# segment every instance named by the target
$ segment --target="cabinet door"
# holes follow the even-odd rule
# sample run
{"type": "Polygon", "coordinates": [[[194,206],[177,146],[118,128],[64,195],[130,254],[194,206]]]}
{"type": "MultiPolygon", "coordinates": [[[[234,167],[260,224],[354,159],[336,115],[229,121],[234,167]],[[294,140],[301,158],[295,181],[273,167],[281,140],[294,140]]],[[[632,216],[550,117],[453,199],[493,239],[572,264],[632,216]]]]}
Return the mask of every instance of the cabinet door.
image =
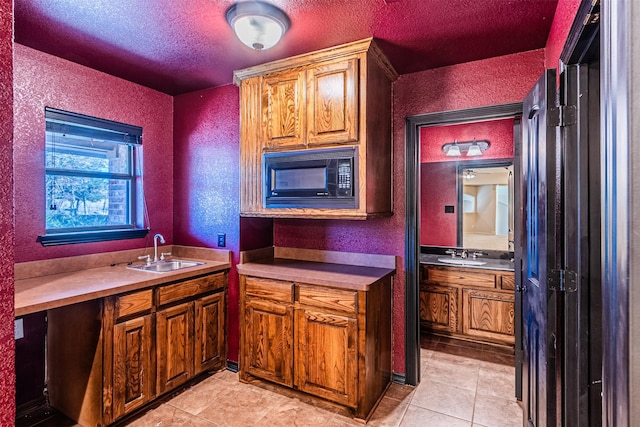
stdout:
{"type": "Polygon", "coordinates": [[[464,313],[463,320],[463,333],[473,336],[514,345],[514,298],[513,294],[479,290],[463,290],[463,307],[464,313]]]}
{"type": "Polygon", "coordinates": [[[357,363],[357,319],[324,313],[299,308],[296,312],[296,325],[297,331],[295,364],[296,368],[296,386],[301,390],[350,407],[357,407],[357,384],[358,380],[357,363]]]}
{"type": "Polygon", "coordinates": [[[289,147],[304,146],[304,100],[305,94],[304,71],[293,70],[282,72],[274,73],[264,77],[262,83],[262,104],[264,120],[263,133],[264,142],[268,148],[289,147]]]}
{"type": "Polygon", "coordinates": [[[438,331],[457,332],[458,326],[458,288],[423,284],[420,288],[420,319],[424,326],[429,329],[438,331]]]}
{"type": "Polygon", "coordinates": [[[358,92],[358,60],[354,58],[325,64],[320,64],[310,68],[307,72],[307,118],[308,134],[307,141],[308,145],[351,142],[358,140],[358,119],[359,115],[358,92]]]}
{"type": "Polygon", "coordinates": [[[257,301],[247,299],[245,310],[245,338],[244,349],[246,372],[252,375],[291,387],[293,386],[293,307],[269,302],[257,301]]]}
{"type": "Polygon", "coordinates": [[[157,383],[158,395],[182,384],[193,376],[193,301],[158,311],[156,315],[157,383]]]}
{"type": "Polygon", "coordinates": [[[114,352],[113,369],[113,417],[116,419],[140,407],[151,399],[153,391],[151,373],[151,337],[152,320],[151,315],[140,317],[114,325],[113,354],[114,352]]]}
{"type": "Polygon", "coordinates": [[[197,374],[205,370],[223,368],[225,360],[225,296],[224,291],[216,294],[204,297],[195,301],[195,370],[194,374],[197,374]]]}

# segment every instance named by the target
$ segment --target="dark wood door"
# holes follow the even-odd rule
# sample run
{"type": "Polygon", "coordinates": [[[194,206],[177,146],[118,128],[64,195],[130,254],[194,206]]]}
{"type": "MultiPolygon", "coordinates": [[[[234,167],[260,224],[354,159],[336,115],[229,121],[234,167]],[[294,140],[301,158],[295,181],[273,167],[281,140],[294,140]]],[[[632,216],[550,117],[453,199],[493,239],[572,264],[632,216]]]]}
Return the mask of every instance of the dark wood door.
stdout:
{"type": "Polygon", "coordinates": [[[522,253],[522,260],[516,260],[516,265],[522,265],[522,283],[521,287],[523,311],[523,393],[525,424],[538,427],[555,426],[558,416],[556,366],[558,294],[550,289],[548,282],[553,270],[559,269],[557,237],[558,236],[559,192],[558,152],[556,144],[556,128],[549,123],[550,111],[554,106],[556,83],[555,70],[547,70],[526,97],[523,104],[521,167],[521,183],[525,208],[523,213],[524,231],[522,253]]]}
{"type": "Polygon", "coordinates": [[[157,381],[158,395],[184,383],[193,376],[193,329],[194,325],[193,316],[193,301],[158,311],[156,317],[157,381]]]}
{"type": "Polygon", "coordinates": [[[565,160],[563,170],[564,236],[565,283],[564,326],[563,371],[564,386],[563,411],[566,425],[595,426],[602,424],[602,297],[601,274],[600,147],[600,62],[596,58],[582,64],[568,66],[561,76],[562,101],[572,112],[572,120],[563,130],[563,156],[565,160]]]}
{"type": "Polygon", "coordinates": [[[223,367],[225,362],[225,292],[220,292],[215,294],[203,297],[195,301],[195,355],[194,359],[195,367],[194,375],[208,369],[219,369],[223,367]]]}

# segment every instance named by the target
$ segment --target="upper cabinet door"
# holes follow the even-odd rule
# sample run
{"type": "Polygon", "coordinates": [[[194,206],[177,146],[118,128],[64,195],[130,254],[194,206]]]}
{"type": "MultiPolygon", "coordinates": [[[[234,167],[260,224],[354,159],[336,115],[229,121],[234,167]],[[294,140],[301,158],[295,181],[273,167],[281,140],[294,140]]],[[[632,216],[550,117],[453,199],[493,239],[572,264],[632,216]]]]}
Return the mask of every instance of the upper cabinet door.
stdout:
{"type": "Polygon", "coordinates": [[[309,145],[353,142],[358,140],[358,119],[359,115],[358,92],[358,59],[354,58],[318,65],[310,68],[307,72],[307,116],[308,136],[307,141],[309,145]]]}
{"type": "Polygon", "coordinates": [[[262,85],[262,97],[263,115],[265,122],[263,138],[268,148],[304,146],[304,112],[305,88],[304,71],[295,69],[270,74],[264,77],[262,85]]]}

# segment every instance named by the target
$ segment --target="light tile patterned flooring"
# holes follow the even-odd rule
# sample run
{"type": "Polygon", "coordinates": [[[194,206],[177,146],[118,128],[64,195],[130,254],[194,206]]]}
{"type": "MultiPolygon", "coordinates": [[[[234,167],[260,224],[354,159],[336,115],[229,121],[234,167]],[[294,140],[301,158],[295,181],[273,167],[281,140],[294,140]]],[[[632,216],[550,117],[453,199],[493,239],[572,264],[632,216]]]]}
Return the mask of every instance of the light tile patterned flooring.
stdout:
{"type": "MultiPolygon", "coordinates": [[[[522,427],[522,411],[514,396],[514,368],[513,355],[497,352],[494,347],[437,337],[423,337],[421,344],[421,382],[418,387],[391,385],[367,425],[379,427],[415,426],[426,427],[522,427]]],[[[362,426],[349,417],[346,410],[314,398],[260,381],[249,384],[240,383],[236,373],[221,371],[203,380],[148,411],[126,425],[133,427],[205,427],[227,426],[232,427],[253,426],[278,427],[282,426],[327,427],[362,426]]],[[[74,422],[58,415],[36,424],[40,427],[74,426],[74,422]]],[[[24,420],[16,425],[37,425],[24,420]]]]}
{"type": "MultiPolygon", "coordinates": [[[[367,425],[371,426],[470,427],[522,427],[522,411],[514,396],[514,379],[513,356],[496,352],[488,346],[434,337],[422,340],[421,360],[422,380],[417,388],[392,384],[367,425]]],[[[239,383],[237,374],[224,370],[206,379],[130,423],[130,427],[219,426],[321,426],[325,427],[361,425],[350,418],[345,410],[318,400],[259,381],[251,384],[239,383]]]]}

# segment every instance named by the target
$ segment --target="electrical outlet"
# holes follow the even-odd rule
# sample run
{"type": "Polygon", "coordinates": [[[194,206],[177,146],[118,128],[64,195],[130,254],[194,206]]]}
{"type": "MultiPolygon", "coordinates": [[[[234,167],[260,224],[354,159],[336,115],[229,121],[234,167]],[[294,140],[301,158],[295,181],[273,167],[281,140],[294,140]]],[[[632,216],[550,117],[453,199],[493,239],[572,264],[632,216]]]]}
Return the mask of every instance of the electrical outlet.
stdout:
{"type": "Polygon", "coordinates": [[[217,238],[217,246],[220,247],[225,247],[226,245],[226,234],[224,233],[218,233],[217,238]]]}
{"type": "Polygon", "coordinates": [[[15,340],[19,339],[24,338],[24,334],[23,319],[21,318],[17,318],[19,319],[15,319],[15,340]]]}

